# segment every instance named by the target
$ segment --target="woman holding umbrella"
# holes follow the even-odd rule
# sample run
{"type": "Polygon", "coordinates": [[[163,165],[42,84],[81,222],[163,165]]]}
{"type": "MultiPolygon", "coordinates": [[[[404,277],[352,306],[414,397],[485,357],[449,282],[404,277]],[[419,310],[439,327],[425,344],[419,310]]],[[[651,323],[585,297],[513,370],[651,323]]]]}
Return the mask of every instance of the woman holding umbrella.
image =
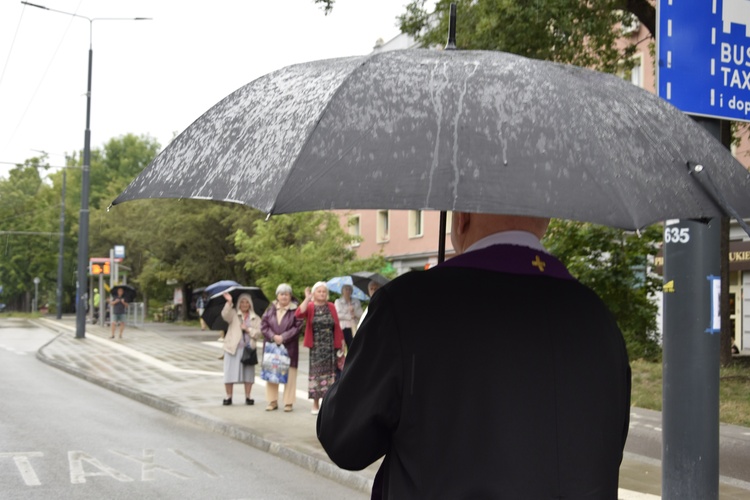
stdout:
{"type": "Polygon", "coordinates": [[[260,319],[254,311],[251,295],[246,293],[239,295],[237,302],[237,310],[233,306],[233,299],[231,293],[223,293],[226,302],[221,313],[223,319],[227,322],[228,326],[224,340],[224,383],[227,398],[223,400],[223,405],[232,405],[233,387],[235,383],[243,383],[245,388],[245,404],[253,406],[254,400],[250,397],[255,375],[254,365],[244,365],[241,360],[245,346],[249,344],[251,348],[256,348],[256,341],[260,336],[260,319]]]}
{"type": "Polygon", "coordinates": [[[352,297],[353,289],[353,285],[343,285],[341,289],[343,295],[334,302],[340,321],[340,325],[344,334],[344,338],[347,348],[350,348],[353,337],[354,331],[363,313],[360,301],[352,297]]]}
{"type": "MultiPolygon", "coordinates": [[[[290,366],[287,383],[285,385],[283,399],[285,412],[291,412],[295,401],[296,393],[296,383],[299,352],[298,338],[302,320],[294,315],[298,305],[292,301],[292,289],[290,285],[283,283],[276,288],[276,300],[270,305],[262,316],[261,325],[261,331],[267,342],[274,342],[278,345],[283,344],[287,349],[290,359],[290,366]]],[[[278,409],[278,398],[279,388],[278,384],[266,381],[266,396],[268,403],[265,411],[273,411],[278,409]]]]}
{"type": "Polygon", "coordinates": [[[310,348],[309,389],[309,398],[314,400],[312,414],[317,415],[319,410],[319,401],[323,397],[335,380],[336,359],[336,351],[342,348],[344,339],[335,305],[328,301],[328,290],[325,282],[320,281],[314,284],[313,288],[305,288],[305,298],[295,312],[296,317],[306,319],[304,346],[310,348]]]}

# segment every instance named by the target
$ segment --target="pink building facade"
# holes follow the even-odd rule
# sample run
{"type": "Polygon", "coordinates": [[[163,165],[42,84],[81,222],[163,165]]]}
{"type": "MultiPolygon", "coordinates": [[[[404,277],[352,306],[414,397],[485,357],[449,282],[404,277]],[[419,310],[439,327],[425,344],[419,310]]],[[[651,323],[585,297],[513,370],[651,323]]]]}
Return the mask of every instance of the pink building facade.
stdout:
{"type": "MultiPolygon", "coordinates": [[[[361,243],[353,245],[360,257],[381,253],[389,260],[399,275],[412,270],[422,270],[436,264],[439,238],[439,211],[403,210],[384,210],[337,211],[342,225],[350,234],[362,238],[361,243]]],[[[450,256],[454,253],[450,238],[451,225],[449,212],[448,215],[446,241],[446,257],[450,256]]]]}

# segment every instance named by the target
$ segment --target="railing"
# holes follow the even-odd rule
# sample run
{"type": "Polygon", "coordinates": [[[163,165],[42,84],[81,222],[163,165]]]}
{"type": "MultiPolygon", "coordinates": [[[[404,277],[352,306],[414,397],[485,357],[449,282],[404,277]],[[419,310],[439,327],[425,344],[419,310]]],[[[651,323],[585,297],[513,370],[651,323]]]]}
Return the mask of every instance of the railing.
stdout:
{"type": "Polygon", "coordinates": [[[143,328],[145,321],[145,303],[131,303],[126,310],[126,325],[133,326],[139,328],[143,328]]]}

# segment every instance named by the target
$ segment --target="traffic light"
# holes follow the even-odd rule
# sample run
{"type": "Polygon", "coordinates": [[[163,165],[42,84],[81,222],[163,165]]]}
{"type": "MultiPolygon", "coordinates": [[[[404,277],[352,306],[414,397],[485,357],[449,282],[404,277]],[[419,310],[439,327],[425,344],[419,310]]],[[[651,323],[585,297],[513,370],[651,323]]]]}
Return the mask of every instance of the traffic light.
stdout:
{"type": "Polygon", "coordinates": [[[110,263],[107,261],[102,263],[91,263],[91,267],[90,272],[91,275],[110,275],[110,263]]]}

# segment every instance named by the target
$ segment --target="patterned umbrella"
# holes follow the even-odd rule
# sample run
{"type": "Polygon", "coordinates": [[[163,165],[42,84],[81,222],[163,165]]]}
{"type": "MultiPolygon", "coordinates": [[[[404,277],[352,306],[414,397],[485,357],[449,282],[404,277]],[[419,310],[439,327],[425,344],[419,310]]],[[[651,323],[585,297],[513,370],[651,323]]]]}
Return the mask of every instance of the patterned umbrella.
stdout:
{"type": "Polygon", "coordinates": [[[368,301],[369,299],[368,295],[358,287],[354,285],[353,281],[351,276],[338,276],[340,277],[335,277],[326,282],[328,290],[340,294],[343,286],[346,285],[352,286],[353,290],[352,297],[359,300],[368,301]]]}

